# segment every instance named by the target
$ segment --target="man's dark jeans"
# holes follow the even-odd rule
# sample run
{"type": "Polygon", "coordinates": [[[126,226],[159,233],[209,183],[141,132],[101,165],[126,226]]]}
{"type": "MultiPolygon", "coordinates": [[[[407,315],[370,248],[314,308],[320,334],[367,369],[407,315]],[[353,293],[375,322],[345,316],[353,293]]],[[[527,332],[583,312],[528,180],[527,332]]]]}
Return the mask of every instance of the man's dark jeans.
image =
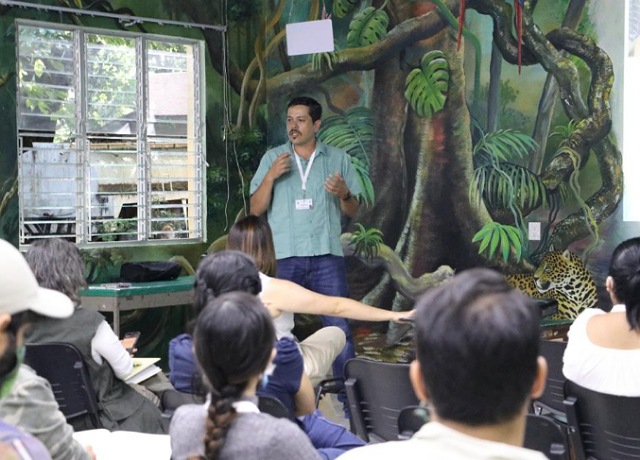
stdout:
{"type": "MultiPolygon", "coordinates": [[[[307,257],[293,257],[277,260],[277,278],[290,280],[310,290],[321,294],[333,296],[348,297],[348,288],[344,258],[340,256],[330,255],[307,257]]],[[[347,339],[344,349],[334,362],[333,367],[334,377],[344,378],[344,366],[347,360],[355,357],[355,348],[347,319],[322,315],[322,322],[324,326],[336,326],[344,331],[347,339]]]]}

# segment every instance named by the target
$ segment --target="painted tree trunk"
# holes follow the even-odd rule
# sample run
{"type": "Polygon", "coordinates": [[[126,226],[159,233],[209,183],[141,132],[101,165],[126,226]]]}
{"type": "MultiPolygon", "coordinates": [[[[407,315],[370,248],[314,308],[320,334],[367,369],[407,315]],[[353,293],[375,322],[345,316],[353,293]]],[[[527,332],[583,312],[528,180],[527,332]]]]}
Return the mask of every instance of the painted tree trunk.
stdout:
{"type": "MultiPolygon", "coordinates": [[[[411,108],[402,96],[405,81],[398,81],[397,68],[387,73],[391,65],[381,65],[376,72],[376,88],[372,111],[377,114],[375,131],[378,135],[371,157],[371,179],[378,193],[375,206],[363,212],[359,220],[369,226],[375,226],[383,231],[385,243],[394,248],[413,277],[431,271],[444,264],[460,269],[483,264],[483,260],[477,255],[477,249],[471,242],[473,236],[490,218],[485,208],[473,206],[468,201],[468,190],[473,171],[469,113],[464,96],[465,81],[462,69],[462,54],[455,51],[455,41],[451,39],[448,31],[442,31],[431,40],[421,42],[411,50],[411,56],[421,56],[434,48],[444,52],[449,62],[450,80],[448,98],[443,109],[429,118],[420,118],[411,108]],[[405,195],[397,195],[404,185],[406,191],[405,195]],[[385,103],[384,110],[375,104],[385,103]]],[[[396,293],[386,275],[371,291],[365,300],[375,305],[388,305],[391,300],[395,309],[405,308],[410,301],[396,293]]]]}

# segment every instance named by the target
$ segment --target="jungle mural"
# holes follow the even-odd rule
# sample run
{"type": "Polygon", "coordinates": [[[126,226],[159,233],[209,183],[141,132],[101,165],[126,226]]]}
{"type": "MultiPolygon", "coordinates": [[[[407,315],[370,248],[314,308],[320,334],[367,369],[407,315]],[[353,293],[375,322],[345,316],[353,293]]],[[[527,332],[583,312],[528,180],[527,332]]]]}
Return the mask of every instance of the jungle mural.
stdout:
{"type": "MultiPolygon", "coordinates": [[[[608,255],[615,244],[637,231],[637,225],[622,223],[618,207],[624,190],[619,142],[621,107],[610,104],[621,89],[616,79],[622,63],[611,59],[613,48],[619,56],[623,45],[624,3],[587,0],[459,0],[410,1],[310,0],[239,0],[232,2],[204,2],[200,0],[164,0],[155,2],[58,0],[54,4],[211,24],[226,24],[228,33],[142,24],[142,31],[202,38],[207,46],[207,174],[209,243],[202,245],[144,248],[135,251],[95,250],[87,255],[95,277],[126,258],[166,259],[174,255],[190,271],[202,252],[223,248],[226,225],[237,215],[246,212],[248,183],[264,150],[285,140],[284,118],[287,99],[308,94],[321,102],[325,110],[320,139],[349,152],[363,190],[361,211],[343,233],[352,296],[372,305],[408,310],[421,292],[458,270],[481,265],[501,269],[532,296],[558,298],[560,317],[572,319],[579,309],[596,305],[595,284],[602,285],[608,255]],[[292,57],[286,54],[286,23],[329,18],[333,21],[335,48],[334,52],[292,57]],[[533,221],[542,222],[542,241],[528,242],[527,225],[533,221]],[[555,282],[568,280],[586,287],[578,293],[561,290],[555,282]],[[617,43],[605,51],[600,41],[617,43]]],[[[0,235],[15,242],[17,232],[15,131],[13,42],[5,39],[0,74],[0,101],[5,115],[0,156],[0,235]]],[[[11,37],[14,16],[115,28],[122,24],[69,15],[48,15],[4,6],[0,10],[5,37],[11,37]]],[[[390,327],[388,344],[401,337],[404,329],[390,327]]]]}
{"type": "MultiPolygon", "coordinates": [[[[267,28],[255,51],[257,60],[271,48],[264,70],[255,73],[256,86],[265,87],[269,114],[279,114],[288,97],[306,91],[322,101],[335,114],[327,119],[318,137],[351,153],[356,167],[365,172],[366,207],[357,218],[361,229],[379,230],[382,242],[398,256],[409,274],[420,275],[448,265],[456,270],[478,265],[491,265],[508,272],[533,272],[541,262],[566,260],[547,256],[582,241],[581,262],[572,256],[572,264],[583,264],[600,242],[600,226],[616,211],[622,195],[621,155],[612,132],[610,97],[614,78],[613,65],[607,53],[597,46],[597,34],[585,1],[548,2],[490,1],[374,2],[335,1],[331,4],[313,3],[294,18],[287,8],[275,10],[268,23],[327,18],[330,5],[337,51],[300,60],[274,52],[284,38],[267,28]],[[526,223],[534,217],[544,222],[543,239],[535,248],[528,244],[526,223]],[[545,82],[536,96],[530,88],[517,89],[530,83],[529,69],[542,67],[544,74],[534,77],[545,82]],[[596,176],[600,187],[588,192],[581,188],[581,173],[596,176]],[[522,95],[538,103],[523,109],[518,100],[522,95]],[[471,13],[488,18],[487,24],[469,20],[471,13]]],[[[414,299],[399,290],[397,280],[354,263],[352,283],[369,303],[407,309],[414,299]]],[[[535,283],[528,286],[529,295],[557,297],[561,302],[559,317],[573,318],[579,309],[595,305],[593,282],[589,277],[585,301],[576,307],[564,295],[535,283]]],[[[282,138],[278,119],[272,118],[269,131],[273,145],[282,138]]]]}

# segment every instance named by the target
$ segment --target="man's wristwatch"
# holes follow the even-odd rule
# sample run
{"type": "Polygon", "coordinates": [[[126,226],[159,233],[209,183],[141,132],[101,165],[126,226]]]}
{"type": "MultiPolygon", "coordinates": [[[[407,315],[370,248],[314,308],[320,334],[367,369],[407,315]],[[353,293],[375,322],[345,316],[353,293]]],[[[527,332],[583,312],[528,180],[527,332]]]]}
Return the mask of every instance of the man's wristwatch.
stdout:
{"type": "Polygon", "coordinates": [[[348,192],[345,196],[340,199],[343,201],[349,201],[352,197],[352,195],[350,191],[348,191],[348,192]]]}

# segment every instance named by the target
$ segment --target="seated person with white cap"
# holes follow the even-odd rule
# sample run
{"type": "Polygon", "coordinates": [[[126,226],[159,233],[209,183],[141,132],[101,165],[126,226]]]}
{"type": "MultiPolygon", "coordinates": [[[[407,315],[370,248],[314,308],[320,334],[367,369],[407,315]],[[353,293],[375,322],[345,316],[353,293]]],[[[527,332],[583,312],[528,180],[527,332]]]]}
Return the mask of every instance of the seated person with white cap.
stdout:
{"type": "MultiPolygon", "coordinates": [[[[61,318],[70,316],[73,311],[73,304],[67,296],[52,290],[40,288],[26,261],[16,248],[4,240],[0,240],[0,258],[3,262],[0,266],[0,419],[6,424],[12,425],[36,437],[46,448],[52,459],[59,460],[96,459],[91,448],[86,449],[73,438],[73,430],[60,410],[48,382],[23,363],[24,353],[23,335],[28,322],[28,311],[33,311],[47,316],[61,318]]],[[[25,437],[29,450],[18,452],[18,458],[46,458],[30,437],[25,437]]],[[[2,428],[0,424],[0,441],[5,440],[2,428]]],[[[15,432],[9,442],[15,446],[15,432]]]]}

